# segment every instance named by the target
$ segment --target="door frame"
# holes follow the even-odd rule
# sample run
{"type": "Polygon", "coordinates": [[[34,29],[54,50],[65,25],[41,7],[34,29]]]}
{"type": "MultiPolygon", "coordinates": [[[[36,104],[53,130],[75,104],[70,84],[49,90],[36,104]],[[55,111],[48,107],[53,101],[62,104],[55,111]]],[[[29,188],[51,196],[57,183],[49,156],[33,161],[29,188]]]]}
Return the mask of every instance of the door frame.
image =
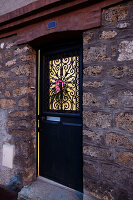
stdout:
{"type": "MultiPolygon", "coordinates": [[[[44,52],[44,49],[54,53],[56,52],[60,52],[66,49],[69,51],[71,48],[71,50],[76,48],[76,47],[80,46],[81,50],[80,57],[80,66],[79,70],[80,76],[80,86],[79,84],[80,92],[80,112],[79,116],[81,116],[82,122],[83,125],[83,37],[80,37],[77,41],[77,39],[72,41],[66,42],[63,41],[58,44],[57,43],[51,44],[50,43],[48,48],[44,48],[41,46],[39,46],[41,47],[36,49],[37,54],[36,59],[37,66],[36,71],[36,86],[37,84],[36,91],[36,113],[36,130],[37,134],[36,139],[36,175],[38,178],[39,174],[39,136],[40,132],[39,127],[40,107],[41,107],[40,98],[41,76],[40,74],[42,65],[41,62],[41,52],[44,52]],[[54,50],[52,52],[51,50],[54,46],[54,50]],[[55,50],[55,48],[59,48],[59,50],[55,50]]],[[[83,176],[83,149],[82,151],[82,178],[83,176]]],[[[82,128],[82,150],[83,148],[83,126],[82,128]]],[[[65,113],[61,113],[61,115],[65,116],[65,113]]],[[[75,114],[70,113],[71,116],[74,116],[75,114]]],[[[82,186],[83,184],[83,177],[82,179],[82,186]]],[[[50,113],[49,114],[50,116],[50,113]]],[[[53,113],[52,114],[53,116],[53,113]]],[[[77,117],[77,114],[76,115],[77,117]]]]}

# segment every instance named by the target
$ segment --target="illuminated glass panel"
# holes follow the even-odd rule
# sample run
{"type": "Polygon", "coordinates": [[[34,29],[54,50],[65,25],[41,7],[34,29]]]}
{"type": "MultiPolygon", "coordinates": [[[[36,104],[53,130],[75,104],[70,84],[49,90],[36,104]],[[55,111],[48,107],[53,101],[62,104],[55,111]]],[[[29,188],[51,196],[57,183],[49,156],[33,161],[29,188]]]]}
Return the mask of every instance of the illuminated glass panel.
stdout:
{"type": "Polygon", "coordinates": [[[49,108],[50,110],[75,111],[79,111],[79,56],[75,56],[71,57],[68,57],[49,61],[49,108]]]}

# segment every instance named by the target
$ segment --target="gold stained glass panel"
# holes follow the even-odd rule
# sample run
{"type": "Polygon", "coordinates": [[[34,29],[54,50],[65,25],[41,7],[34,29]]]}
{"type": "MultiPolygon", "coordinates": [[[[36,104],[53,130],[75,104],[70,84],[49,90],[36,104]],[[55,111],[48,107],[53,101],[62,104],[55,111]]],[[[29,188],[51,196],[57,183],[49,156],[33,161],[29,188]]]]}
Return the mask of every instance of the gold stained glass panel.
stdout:
{"type": "Polygon", "coordinates": [[[78,111],[79,109],[79,56],[74,56],[72,57],[65,57],[60,59],[52,60],[49,61],[49,108],[50,110],[69,111],[78,111]]]}

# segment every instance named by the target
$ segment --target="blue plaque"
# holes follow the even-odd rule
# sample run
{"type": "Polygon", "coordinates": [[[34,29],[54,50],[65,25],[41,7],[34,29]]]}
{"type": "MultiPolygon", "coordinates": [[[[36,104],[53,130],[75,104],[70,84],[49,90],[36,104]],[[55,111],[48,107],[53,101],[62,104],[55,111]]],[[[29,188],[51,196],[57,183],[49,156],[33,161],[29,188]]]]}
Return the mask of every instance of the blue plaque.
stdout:
{"type": "Polygon", "coordinates": [[[48,23],[48,29],[51,29],[56,27],[56,21],[52,21],[48,23]]]}

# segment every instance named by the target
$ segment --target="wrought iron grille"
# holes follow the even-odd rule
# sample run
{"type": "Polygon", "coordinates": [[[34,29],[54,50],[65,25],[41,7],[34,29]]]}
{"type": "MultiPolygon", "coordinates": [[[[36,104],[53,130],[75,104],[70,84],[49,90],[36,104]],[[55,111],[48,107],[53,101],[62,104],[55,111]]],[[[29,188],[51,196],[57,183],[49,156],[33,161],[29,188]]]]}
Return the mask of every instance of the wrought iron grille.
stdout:
{"type": "Polygon", "coordinates": [[[79,111],[79,104],[80,106],[79,99],[79,56],[67,56],[69,57],[64,57],[56,59],[50,59],[48,64],[49,66],[49,110],[58,111],[79,111]]]}

